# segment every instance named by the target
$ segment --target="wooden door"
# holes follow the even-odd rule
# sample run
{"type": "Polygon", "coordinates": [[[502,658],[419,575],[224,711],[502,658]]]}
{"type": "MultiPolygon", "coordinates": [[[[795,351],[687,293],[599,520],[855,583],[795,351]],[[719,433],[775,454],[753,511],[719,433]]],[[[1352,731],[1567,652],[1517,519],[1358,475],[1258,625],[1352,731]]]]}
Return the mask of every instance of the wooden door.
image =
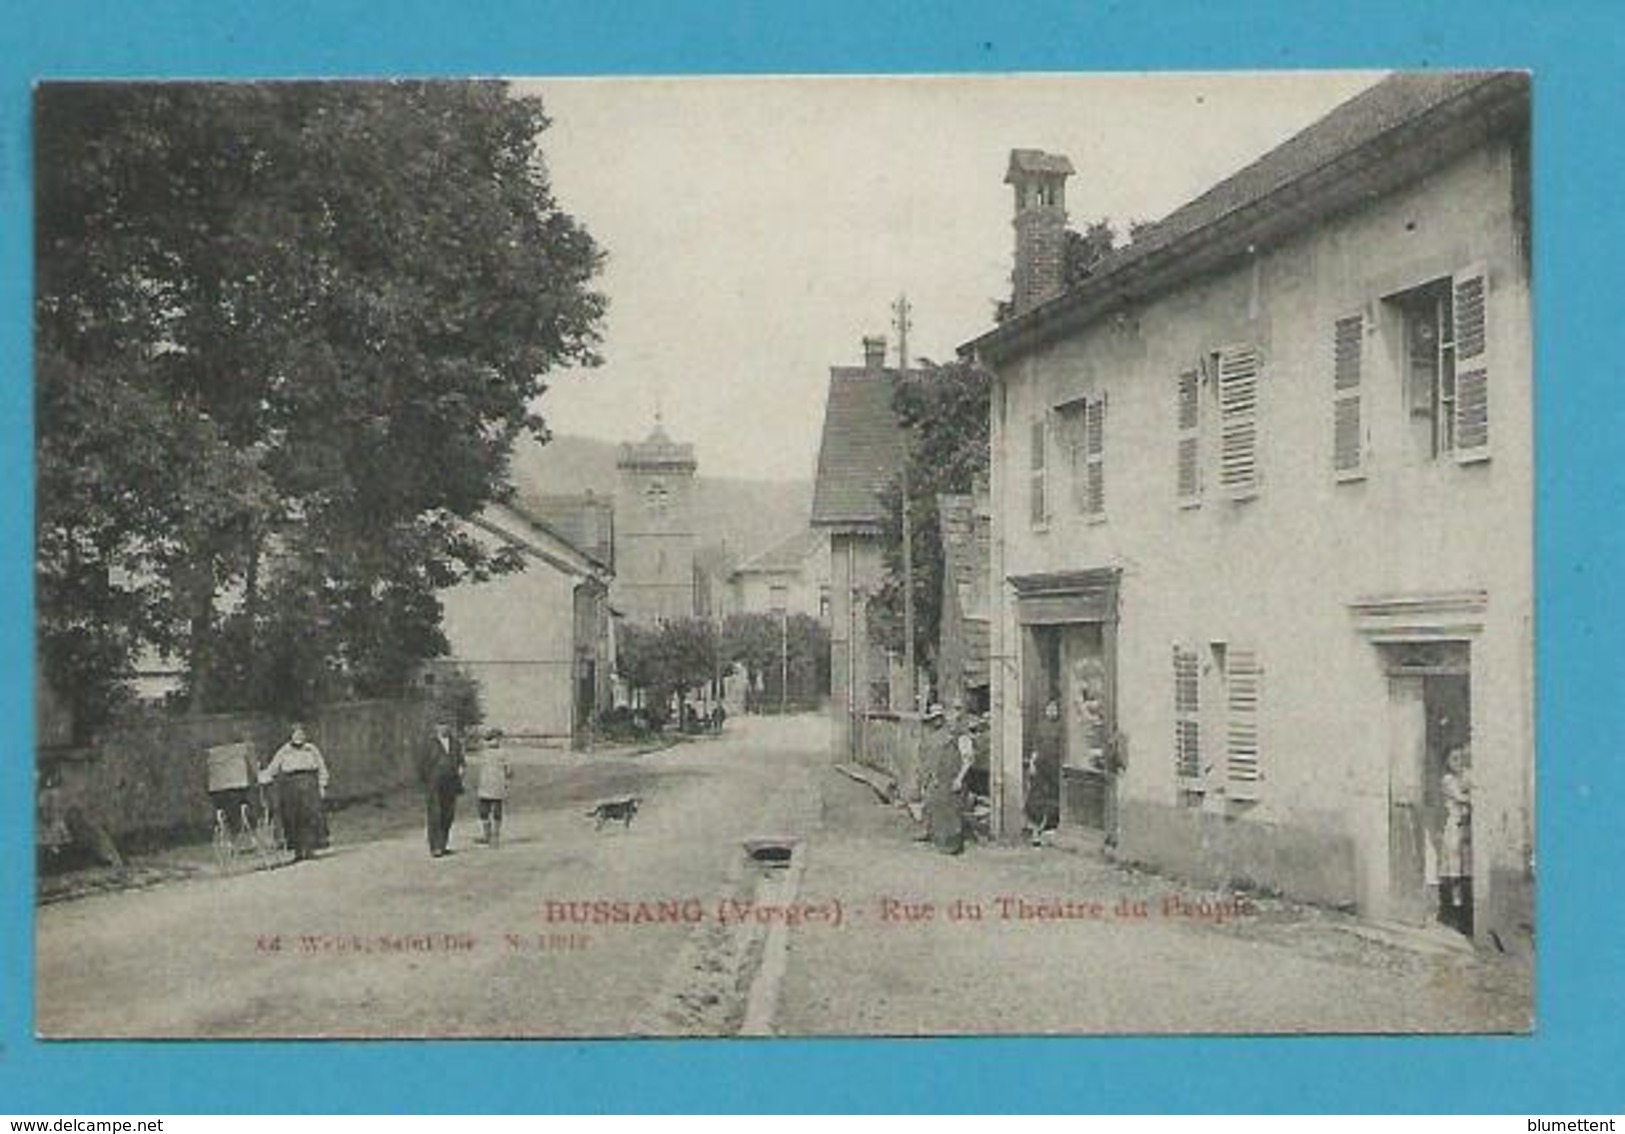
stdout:
{"type": "Polygon", "coordinates": [[[1424,678],[1417,676],[1390,676],[1389,681],[1388,743],[1389,761],[1389,861],[1388,916],[1403,923],[1421,925],[1431,921],[1433,912],[1427,887],[1426,770],[1428,747],[1428,723],[1424,678]]]}

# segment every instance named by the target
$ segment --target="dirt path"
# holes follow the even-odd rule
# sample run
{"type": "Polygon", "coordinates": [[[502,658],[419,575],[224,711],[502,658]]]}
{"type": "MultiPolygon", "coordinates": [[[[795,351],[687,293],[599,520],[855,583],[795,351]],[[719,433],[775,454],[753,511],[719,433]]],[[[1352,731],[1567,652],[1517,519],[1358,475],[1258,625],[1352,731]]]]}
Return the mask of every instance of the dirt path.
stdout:
{"type": "Polygon", "coordinates": [[[670,970],[697,932],[687,917],[697,906],[709,912],[737,869],[741,839],[757,831],[806,750],[777,742],[776,732],[792,722],[743,722],[726,737],[636,758],[545,756],[517,760],[514,804],[500,851],[471,848],[472,817],[463,816],[452,840],[461,853],[433,861],[419,831],[346,846],[341,823],[334,826],[339,845],[317,862],[229,877],[205,876],[139,891],[102,895],[44,907],[37,922],[36,1028],[46,1036],[498,1036],[611,1035],[649,1029],[674,985],[670,970]],[[640,793],[646,804],[632,827],[596,830],[582,812],[593,798],[640,793]],[[629,920],[592,925],[602,915],[629,920]]]}
{"type": "Polygon", "coordinates": [[[317,863],[223,878],[212,875],[44,906],[38,916],[37,1027],[48,1036],[617,1036],[621,1035],[1520,1031],[1530,1026],[1529,970],[1461,947],[1430,951],[1375,941],[1349,916],[1263,898],[1224,912],[1236,899],[1112,865],[1097,853],[985,845],[948,858],[914,842],[910,820],[828,766],[822,719],[742,720],[726,736],[636,758],[519,752],[512,811],[501,850],[472,849],[466,805],[450,859],[431,860],[419,828],[346,844],[346,823],[334,822],[338,847],[317,863]],[[646,802],[632,827],[595,830],[583,812],[595,798],[638,793],[646,802]],[[796,845],[791,867],[779,874],[749,862],[741,844],[765,835],[796,845]]]}
{"type": "Polygon", "coordinates": [[[838,895],[846,908],[845,929],[810,923],[791,936],[787,977],[775,1028],[782,1034],[1453,1032],[1526,1032],[1531,1025],[1530,971],[1519,962],[1463,951],[1395,947],[1369,940],[1354,917],[1288,902],[1213,893],[1113,865],[1096,853],[1018,846],[975,846],[954,858],[912,841],[913,827],[900,813],[878,806],[868,789],[829,772],[821,779],[826,833],[808,851],[803,895],[811,901],[838,895]]]}

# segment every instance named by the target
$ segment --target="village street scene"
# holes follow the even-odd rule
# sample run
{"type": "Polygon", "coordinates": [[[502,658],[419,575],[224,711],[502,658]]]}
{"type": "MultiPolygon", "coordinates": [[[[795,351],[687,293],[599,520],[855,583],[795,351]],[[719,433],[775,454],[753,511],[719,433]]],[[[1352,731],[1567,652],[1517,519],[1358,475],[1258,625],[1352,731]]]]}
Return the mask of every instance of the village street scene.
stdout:
{"type": "Polygon", "coordinates": [[[1528,1033],[1536,1020],[1529,78],[1519,72],[1211,76],[43,85],[36,95],[37,834],[34,1026],[51,1038],[558,1037],[1036,1034],[1528,1033]]]}

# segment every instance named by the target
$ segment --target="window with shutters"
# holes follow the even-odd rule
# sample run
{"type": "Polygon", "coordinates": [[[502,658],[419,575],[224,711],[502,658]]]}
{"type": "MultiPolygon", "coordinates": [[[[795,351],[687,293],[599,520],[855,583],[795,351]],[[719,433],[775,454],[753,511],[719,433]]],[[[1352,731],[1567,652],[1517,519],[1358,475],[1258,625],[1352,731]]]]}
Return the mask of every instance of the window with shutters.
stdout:
{"type": "Polygon", "coordinates": [[[1176,451],[1176,490],[1179,503],[1185,507],[1198,507],[1201,501],[1201,371],[1193,368],[1178,374],[1175,389],[1177,432],[1176,451]]]}
{"type": "Polygon", "coordinates": [[[1490,373],[1488,355],[1488,273],[1483,267],[1475,267],[1457,274],[1452,281],[1452,310],[1456,368],[1454,411],[1454,455],[1459,462],[1482,460],[1489,457],[1489,395],[1490,373]]]}
{"type": "Polygon", "coordinates": [[[1332,433],[1333,473],[1338,481],[1358,480],[1364,475],[1366,456],[1365,423],[1362,403],[1364,358],[1364,316],[1357,313],[1334,321],[1332,337],[1332,433]]]}
{"type": "Polygon", "coordinates": [[[1180,803],[1199,807],[1203,791],[1202,774],[1199,682],[1200,678],[1199,654],[1193,649],[1175,644],[1173,648],[1174,761],[1180,803]]]}
{"type": "Polygon", "coordinates": [[[1489,458],[1489,377],[1487,311],[1487,275],[1480,267],[1437,280],[1389,299],[1398,308],[1403,330],[1402,360],[1406,398],[1413,427],[1413,444],[1420,457],[1435,459],[1453,458],[1462,464],[1489,458]]]}
{"type": "Polygon", "coordinates": [[[1045,418],[1041,415],[1033,420],[1030,432],[1030,494],[1029,499],[1030,521],[1033,527],[1041,527],[1047,524],[1049,514],[1047,494],[1047,430],[1045,418]]]}
{"type": "Polygon", "coordinates": [[[1260,482],[1258,454],[1259,426],[1258,420],[1261,364],[1259,353],[1253,347],[1234,347],[1219,351],[1217,363],[1218,396],[1220,413],[1220,485],[1233,500],[1247,499],[1257,494],[1260,482]]]}
{"type": "Polygon", "coordinates": [[[1224,651],[1226,706],[1226,792],[1229,799],[1237,801],[1251,801],[1259,798],[1259,788],[1263,777],[1259,723],[1263,672],[1255,650],[1230,647],[1224,651]]]}
{"type": "Polygon", "coordinates": [[[1078,514],[1095,521],[1104,520],[1106,507],[1105,462],[1105,431],[1107,398],[1102,396],[1078,399],[1057,408],[1057,418],[1069,465],[1071,496],[1074,508],[1078,514]]]}

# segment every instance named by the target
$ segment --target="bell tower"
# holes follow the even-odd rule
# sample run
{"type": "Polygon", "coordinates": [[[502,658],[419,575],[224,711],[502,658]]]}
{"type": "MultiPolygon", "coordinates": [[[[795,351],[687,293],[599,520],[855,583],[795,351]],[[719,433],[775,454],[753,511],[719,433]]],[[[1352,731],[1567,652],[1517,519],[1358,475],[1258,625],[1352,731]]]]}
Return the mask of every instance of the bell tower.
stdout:
{"type": "Polygon", "coordinates": [[[695,575],[696,526],[695,521],[695,477],[697,465],[692,444],[674,442],[665,431],[658,410],[652,432],[642,441],[623,444],[618,458],[615,500],[616,576],[612,589],[612,602],[633,623],[648,625],[672,619],[693,617],[696,612],[695,575]]]}

